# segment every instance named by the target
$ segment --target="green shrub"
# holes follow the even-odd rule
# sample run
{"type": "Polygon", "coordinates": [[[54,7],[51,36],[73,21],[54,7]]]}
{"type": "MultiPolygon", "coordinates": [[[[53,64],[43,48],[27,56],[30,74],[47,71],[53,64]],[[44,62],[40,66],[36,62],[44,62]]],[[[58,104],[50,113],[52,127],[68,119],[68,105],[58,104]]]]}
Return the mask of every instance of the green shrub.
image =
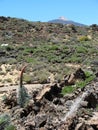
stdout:
{"type": "Polygon", "coordinates": [[[85,74],[87,78],[91,76],[92,76],[92,72],[88,71],[86,71],[85,74]]]}
{"type": "Polygon", "coordinates": [[[47,83],[47,76],[43,74],[42,74],[40,78],[39,76],[39,82],[42,84],[47,83]]]}
{"type": "Polygon", "coordinates": [[[87,48],[82,46],[78,46],[76,49],[77,53],[84,53],[84,54],[88,52],[87,48]]]}
{"type": "Polygon", "coordinates": [[[34,74],[36,78],[39,83],[47,83],[47,79],[50,75],[50,73],[45,69],[41,69],[43,70],[36,71],[34,74]]]}
{"type": "Polygon", "coordinates": [[[60,48],[56,45],[53,45],[49,47],[49,50],[58,50],[60,48]]]}
{"type": "Polygon", "coordinates": [[[14,125],[10,125],[8,126],[3,130],[16,130],[16,127],[14,125]]]}
{"type": "Polygon", "coordinates": [[[83,36],[79,37],[79,40],[80,42],[85,41],[89,41],[90,39],[86,36],[83,36]]]}
{"type": "Polygon", "coordinates": [[[31,83],[32,81],[32,76],[31,76],[28,74],[24,74],[23,79],[23,81],[27,83],[31,83]]]}
{"type": "Polygon", "coordinates": [[[65,86],[62,91],[63,96],[64,95],[69,94],[75,91],[75,87],[73,85],[71,86],[65,86]]]}
{"type": "Polygon", "coordinates": [[[10,123],[10,117],[6,114],[2,114],[4,115],[0,115],[0,130],[4,130],[5,127],[6,129],[6,125],[7,127],[10,123]]]}
{"type": "Polygon", "coordinates": [[[87,71],[85,72],[86,76],[86,80],[77,82],[74,84],[76,85],[66,86],[62,89],[62,93],[63,95],[68,94],[73,92],[79,88],[83,88],[84,87],[88,84],[93,80],[94,80],[95,76],[89,72],[87,71]]]}
{"type": "Polygon", "coordinates": [[[67,58],[66,62],[77,63],[81,63],[82,58],[77,56],[78,55],[72,55],[68,60],[67,58]]]}

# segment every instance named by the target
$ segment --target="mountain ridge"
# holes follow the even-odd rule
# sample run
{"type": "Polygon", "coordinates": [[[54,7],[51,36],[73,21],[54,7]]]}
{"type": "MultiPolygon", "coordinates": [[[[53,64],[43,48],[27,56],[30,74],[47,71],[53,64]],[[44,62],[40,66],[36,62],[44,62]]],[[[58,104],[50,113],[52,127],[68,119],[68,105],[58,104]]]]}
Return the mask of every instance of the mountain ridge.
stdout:
{"type": "Polygon", "coordinates": [[[66,18],[62,16],[56,19],[50,20],[47,22],[51,23],[55,23],[68,24],[72,24],[76,26],[87,26],[87,25],[80,23],[70,20],[66,19],[66,18]]]}

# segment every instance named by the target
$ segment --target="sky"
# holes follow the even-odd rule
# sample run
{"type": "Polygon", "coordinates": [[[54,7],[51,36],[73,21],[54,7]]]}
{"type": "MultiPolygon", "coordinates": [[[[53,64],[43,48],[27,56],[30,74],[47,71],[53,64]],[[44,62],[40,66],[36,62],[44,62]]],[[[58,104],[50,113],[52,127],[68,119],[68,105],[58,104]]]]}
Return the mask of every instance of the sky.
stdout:
{"type": "Polygon", "coordinates": [[[37,21],[46,22],[50,20],[56,19],[62,16],[63,16],[67,19],[70,20],[84,24],[88,25],[97,24],[98,24],[98,0],[0,0],[0,16],[12,17],[25,19],[31,21],[37,21]]]}

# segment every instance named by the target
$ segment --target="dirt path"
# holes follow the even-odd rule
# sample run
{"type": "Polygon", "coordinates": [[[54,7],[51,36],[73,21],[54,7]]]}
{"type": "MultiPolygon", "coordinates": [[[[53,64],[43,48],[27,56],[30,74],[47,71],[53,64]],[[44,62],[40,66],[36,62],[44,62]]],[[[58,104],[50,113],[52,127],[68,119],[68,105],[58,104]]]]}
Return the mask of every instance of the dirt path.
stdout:
{"type": "MultiPolygon", "coordinates": [[[[3,95],[8,93],[9,91],[17,89],[19,86],[17,85],[13,85],[15,86],[8,86],[0,87],[0,100],[1,100],[3,95]]],[[[43,85],[41,84],[25,84],[27,85],[23,85],[28,89],[28,92],[32,92],[32,90],[36,91],[34,90],[38,89],[42,88],[43,85]]]]}
{"type": "MultiPolygon", "coordinates": [[[[8,86],[0,87],[0,93],[6,92],[12,90],[16,89],[20,86],[16,85],[13,85],[15,86],[8,86]]],[[[28,89],[35,89],[39,88],[43,86],[42,84],[25,84],[27,85],[23,85],[28,89]]]]}

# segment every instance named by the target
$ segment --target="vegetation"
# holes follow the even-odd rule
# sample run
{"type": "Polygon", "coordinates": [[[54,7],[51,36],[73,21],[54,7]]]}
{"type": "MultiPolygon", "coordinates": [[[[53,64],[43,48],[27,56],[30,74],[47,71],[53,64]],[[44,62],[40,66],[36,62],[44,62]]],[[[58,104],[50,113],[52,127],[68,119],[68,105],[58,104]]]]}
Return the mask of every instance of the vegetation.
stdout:
{"type": "Polygon", "coordinates": [[[30,74],[25,74],[23,77],[23,81],[27,83],[28,84],[30,84],[32,81],[32,76],[28,75],[30,74]]]}
{"type": "Polygon", "coordinates": [[[79,39],[80,42],[86,41],[89,41],[90,39],[86,36],[83,36],[79,37],[79,39]]]}
{"type": "Polygon", "coordinates": [[[6,114],[2,114],[4,115],[0,115],[0,130],[16,130],[15,126],[13,125],[11,125],[10,121],[11,123],[10,118],[10,116],[6,114]]]}
{"type": "Polygon", "coordinates": [[[64,95],[69,94],[75,91],[75,89],[74,85],[70,85],[72,86],[65,86],[62,91],[63,96],[64,95]]]}
{"type": "MultiPolygon", "coordinates": [[[[53,24],[49,23],[35,22],[30,22],[22,19],[10,18],[6,18],[2,23],[2,18],[1,16],[0,29],[0,37],[1,35],[0,44],[0,63],[3,64],[11,64],[16,66],[17,64],[19,70],[26,62],[30,65],[28,72],[24,77],[24,81],[27,83],[31,83],[35,81],[34,80],[39,82],[41,83],[46,82],[46,81],[48,77],[51,73],[56,74],[56,78],[58,79],[62,79],[63,75],[68,74],[70,69],[71,72],[75,71],[74,70],[74,68],[65,66],[66,63],[77,64],[79,64],[83,66],[81,67],[86,69],[86,68],[90,66],[92,71],[96,72],[98,67],[94,64],[91,63],[96,63],[93,61],[97,61],[98,57],[98,37],[98,26],[94,25],[86,27],[82,27],[71,25],[53,24]],[[30,76],[28,76],[29,72],[32,73],[30,76]]],[[[9,79],[5,82],[11,82],[11,79],[9,79]]],[[[0,72],[1,73],[3,74],[5,72],[0,72]]],[[[6,81],[2,81],[2,83],[4,82],[6,81]]]]}
{"type": "Polygon", "coordinates": [[[20,78],[20,84],[19,88],[17,92],[17,102],[20,107],[24,107],[29,98],[28,94],[25,87],[23,85],[23,73],[26,67],[27,66],[24,66],[21,71],[20,78]]]}
{"type": "Polygon", "coordinates": [[[72,93],[78,89],[78,88],[82,88],[81,89],[91,82],[93,79],[94,81],[95,76],[88,71],[85,72],[86,76],[86,79],[83,81],[76,82],[75,85],[67,86],[64,87],[62,91],[63,96],[64,95],[72,93]]]}
{"type": "Polygon", "coordinates": [[[14,125],[10,125],[8,126],[3,130],[16,130],[16,127],[14,125]]]}

